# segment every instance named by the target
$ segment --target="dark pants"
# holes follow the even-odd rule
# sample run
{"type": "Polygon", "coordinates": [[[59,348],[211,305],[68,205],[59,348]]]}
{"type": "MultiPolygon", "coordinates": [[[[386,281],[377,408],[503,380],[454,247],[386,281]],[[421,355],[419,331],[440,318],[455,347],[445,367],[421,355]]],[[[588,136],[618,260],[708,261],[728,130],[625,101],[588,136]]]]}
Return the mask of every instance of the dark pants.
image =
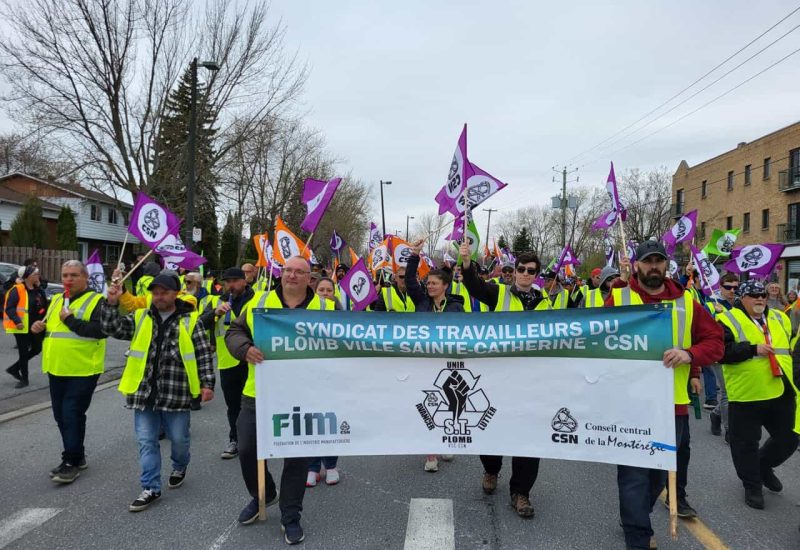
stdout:
{"type": "Polygon", "coordinates": [[[56,376],[49,373],[49,384],[53,414],[61,434],[63,446],[62,460],[75,465],[85,456],[84,443],[86,424],[86,412],[90,405],[100,374],[83,377],[56,376]]]}
{"type": "Polygon", "coordinates": [[[714,370],[710,368],[703,368],[702,370],[705,399],[706,402],[717,399],[717,382],[714,370]]]}
{"type": "MultiPolygon", "coordinates": [[[[258,498],[258,479],[256,437],[256,422],[255,399],[243,395],[241,410],[237,423],[237,429],[239,437],[239,459],[243,478],[249,494],[254,498],[258,498]]],[[[303,499],[310,458],[284,458],[281,481],[279,505],[281,513],[281,523],[285,525],[300,520],[303,499]]],[[[265,460],[266,484],[266,498],[268,502],[276,493],[276,487],[265,460]]]]}
{"type": "Polygon", "coordinates": [[[666,485],[667,471],[619,465],[617,473],[620,510],[620,517],[625,536],[626,546],[631,549],[648,549],[650,537],[654,534],[649,520],[653,505],[666,485]]]}
{"type": "Polygon", "coordinates": [[[309,464],[309,472],[321,473],[321,468],[324,464],[325,470],[336,469],[338,461],[338,456],[333,457],[318,457],[312,458],[309,464]]]}
{"type": "MultiPolygon", "coordinates": [[[[520,494],[528,498],[531,490],[537,478],[540,462],[540,458],[530,457],[512,457],[512,474],[509,482],[511,495],[520,494]]],[[[491,455],[480,455],[480,459],[486,473],[497,475],[501,471],[503,457],[491,455]]]]}
{"type": "Polygon", "coordinates": [[[746,488],[761,489],[762,473],[778,466],[788,459],[798,447],[797,435],[793,431],[795,416],[795,394],[788,382],[784,380],[785,391],[780,397],[768,400],[748,402],[729,402],[730,444],[732,458],[737,474],[746,488]],[[766,429],[770,436],[759,449],[762,427],[766,429]]]}
{"type": "Polygon", "coordinates": [[[18,359],[15,363],[11,365],[10,370],[18,373],[23,380],[28,381],[29,369],[28,365],[29,361],[41,352],[42,348],[42,336],[30,333],[26,334],[22,333],[14,333],[15,340],[18,350],[18,359]]]}
{"type": "Polygon", "coordinates": [[[676,478],[677,491],[679,500],[686,499],[686,488],[688,481],[688,470],[690,459],[690,438],[689,415],[679,415],[675,417],[676,439],[676,445],[677,449],[676,458],[677,467],[676,478]]]}
{"type": "Polygon", "coordinates": [[[248,366],[246,362],[243,362],[238,365],[231,368],[219,370],[220,376],[220,382],[224,397],[227,409],[227,416],[230,428],[229,435],[229,441],[237,441],[237,419],[241,410],[242,394],[247,378],[248,372],[248,366]]]}

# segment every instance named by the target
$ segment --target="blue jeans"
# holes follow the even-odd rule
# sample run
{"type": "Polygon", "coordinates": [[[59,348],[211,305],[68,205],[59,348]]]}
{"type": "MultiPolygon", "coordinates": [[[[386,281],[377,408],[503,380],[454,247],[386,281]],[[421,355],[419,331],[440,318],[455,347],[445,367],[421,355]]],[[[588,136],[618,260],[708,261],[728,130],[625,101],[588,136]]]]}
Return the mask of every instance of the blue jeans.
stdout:
{"type": "Polygon", "coordinates": [[[703,368],[702,370],[704,391],[705,393],[705,401],[716,400],[717,398],[717,382],[713,368],[703,368]]]}
{"type": "Polygon", "coordinates": [[[619,465],[618,470],[618,482],[620,515],[627,548],[634,549],[649,549],[650,538],[653,534],[650,519],[650,515],[653,505],[666,485],[667,471],[619,465]]]}
{"type": "Polygon", "coordinates": [[[338,457],[314,457],[311,462],[308,469],[310,473],[311,472],[320,473],[322,464],[326,468],[324,469],[328,470],[336,468],[338,460],[338,457]]]}
{"type": "Polygon", "coordinates": [[[90,405],[100,374],[85,377],[59,376],[49,374],[49,385],[53,414],[61,434],[63,447],[62,459],[76,466],[84,456],[84,443],[86,427],[86,413],[90,405]]]}
{"type": "Polygon", "coordinates": [[[140,478],[142,488],[160,492],[161,488],[161,457],[159,441],[159,435],[162,425],[171,443],[171,453],[172,469],[184,472],[188,465],[190,458],[190,411],[155,411],[151,409],[141,410],[135,409],[134,414],[134,421],[139,450],[140,465],[142,470],[140,478]]]}

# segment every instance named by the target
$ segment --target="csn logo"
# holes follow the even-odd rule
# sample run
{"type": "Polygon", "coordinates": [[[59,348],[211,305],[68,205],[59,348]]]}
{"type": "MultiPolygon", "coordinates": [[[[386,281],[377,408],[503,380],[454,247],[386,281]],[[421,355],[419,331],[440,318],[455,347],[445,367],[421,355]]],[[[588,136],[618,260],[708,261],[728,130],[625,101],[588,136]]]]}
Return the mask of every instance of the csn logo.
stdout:
{"type": "Polygon", "coordinates": [[[551,422],[551,426],[554,432],[551,436],[551,440],[556,443],[579,444],[578,435],[575,434],[578,428],[577,420],[572,416],[568,408],[562,407],[556,413],[551,422]]]}

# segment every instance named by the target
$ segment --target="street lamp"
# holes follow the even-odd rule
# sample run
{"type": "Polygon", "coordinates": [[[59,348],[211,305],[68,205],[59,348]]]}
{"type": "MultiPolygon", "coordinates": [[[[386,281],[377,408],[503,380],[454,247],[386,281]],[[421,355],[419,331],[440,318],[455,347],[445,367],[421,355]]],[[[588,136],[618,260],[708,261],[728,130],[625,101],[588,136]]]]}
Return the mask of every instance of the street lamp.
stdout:
{"type": "Polygon", "coordinates": [[[198,63],[198,59],[194,58],[190,66],[191,72],[191,98],[188,143],[188,156],[189,154],[187,185],[186,229],[184,245],[189,249],[192,249],[192,239],[194,224],[194,190],[196,181],[196,149],[197,125],[198,65],[214,72],[220,69],[219,63],[212,61],[206,61],[198,63]]]}
{"type": "Polygon", "coordinates": [[[406,241],[410,240],[409,239],[409,220],[411,219],[415,219],[415,217],[413,216],[408,216],[407,214],[406,233],[406,241]]]}
{"type": "Polygon", "coordinates": [[[384,236],[386,234],[385,223],[384,201],[383,188],[384,185],[390,185],[393,183],[390,181],[386,181],[380,180],[381,202],[382,226],[382,231],[384,236]]]}

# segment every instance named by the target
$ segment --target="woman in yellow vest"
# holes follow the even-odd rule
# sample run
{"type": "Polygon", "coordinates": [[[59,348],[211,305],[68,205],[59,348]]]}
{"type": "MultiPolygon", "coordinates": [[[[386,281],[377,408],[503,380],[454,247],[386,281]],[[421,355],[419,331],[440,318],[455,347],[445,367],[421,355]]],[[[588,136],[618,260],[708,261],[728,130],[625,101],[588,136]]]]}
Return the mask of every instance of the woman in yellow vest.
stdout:
{"type": "Polygon", "coordinates": [[[14,335],[18,352],[18,360],[5,371],[17,380],[16,390],[29,386],[28,362],[42,351],[42,339],[40,335],[31,333],[30,328],[34,322],[43,318],[47,307],[47,301],[43,293],[39,288],[40,275],[36,267],[30,265],[20,267],[18,271],[19,282],[6,292],[3,316],[3,325],[6,333],[14,335]]]}

